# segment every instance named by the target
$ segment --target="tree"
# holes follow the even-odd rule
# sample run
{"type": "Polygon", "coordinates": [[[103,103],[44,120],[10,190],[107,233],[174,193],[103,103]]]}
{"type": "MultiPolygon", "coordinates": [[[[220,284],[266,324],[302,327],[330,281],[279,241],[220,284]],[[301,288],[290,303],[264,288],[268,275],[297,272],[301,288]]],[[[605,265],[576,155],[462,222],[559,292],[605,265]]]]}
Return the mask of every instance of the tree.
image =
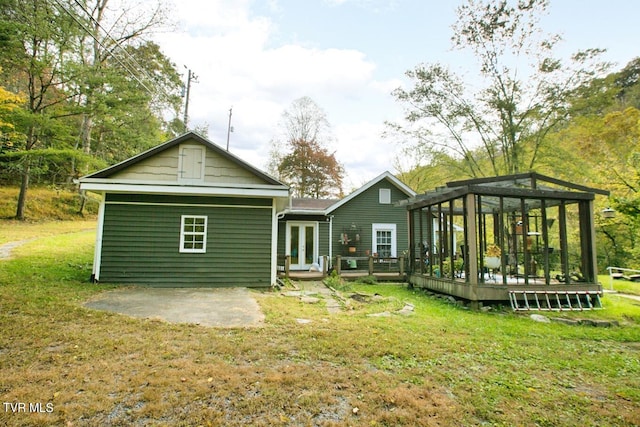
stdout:
{"type": "MultiPolygon", "coordinates": [[[[176,92],[181,84],[180,77],[172,63],[164,55],[156,43],[146,42],[139,45],[126,47],[127,55],[144,65],[145,74],[153,77],[144,81],[144,86],[117,61],[107,61],[103,68],[104,80],[100,95],[93,100],[94,116],[91,120],[91,131],[90,146],[82,148],[85,153],[88,148],[90,154],[95,155],[111,163],[117,162],[127,158],[156,144],[166,138],[165,132],[172,134],[169,129],[170,124],[163,119],[166,111],[170,111],[172,116],[178,116],[181,100],[176,92]],[[149,92],[150,87],[156,88],[149,92]]],[[[81,129],[88,129],[84,124],[81,129]]]]}
{"type": "MultiPolygon", "coordinates": [[[[640,111],[632,106],[622,110],[614,110],[606,114],[581,116],[574,117],[568,125],[559,131],[549,135],[550,144],[544,149],[541,156],[542,172],[547,168],[560,178],[609,190],[611,194],[610,199],[598,198],[595,201],[597,244],[603,263],[602,268],[613,265],[622,266],[637,266],[640,255],[640,168],[640,111]],[[607,207],[613,208],[616,212],[615,218],[605,218],[597,213],[607,207]]],[[[601,96],[596,92],[596,99],[601,96]]]]}
{"type": "Polygon", "coordinates": [[[25,203],[30,180],[34,176],[49,176],[69,183],[80,168],[85,172],[101,163],[100,158],[112,164],[162,141],[169,129],[164,118],[170,109],[177,117],[181,102],[179,94],[181,79],[174,65],[162,53],[155,43],[145,41],[142,37],[162,22],[162,9],[159,5],[149,13],[124,6],[118,10],[108,10],[108,0],[61,1],[29,0],[0,0],[0,63],[3,67],[3,80],[10,92],[26,94],[22,108],[12,110],[6,122],[13,126],[15,137],[10,151],[0,156],[4,169],[21,176],[21,186],[15,217],[24,219],[25,203]]]}
{"type": "Polygon", "coordinates": [[[577,53],[572,56],[570,65],[566,65],[559,59],[553,57],[553,51],[560,38],[554,35],[542,37],[538,27],[539,17],[548,7],[548,0],[519,0],[515,6],[508,1],[469,0],[459,7],[452,40],[455,49],[469,50],[478,62],[477,76],[463,78],[439,63],[419,65],[405,74],[414,82],[411,89],[398,88],[393,93],[396,99],[406,107],[405,124],[389,124],[390,129],[433,153],[444,153],[461,161],[468,176],[476,176],[508,174],[533,169],[537,162],[539,152],[549,132],[557,128],[568,116],[568,102],[571,92],[605,69],[606,64],[596,63],[600,50],[592,49],[577,53]],[[523,64],[533,64],[523,70],[523,64]]]}
{"type": "Polygon", "coordinates": [[[13,148],[15,136],[15,127],[11,121],[11,120],[6,117],[20,107],[24,100],[20,95],[13,93],[0,86],[0,154],[5,148],[13,148]]]}
{"type": "Polygon", "coordinates": [[[294,101],[289,109],[282,114],[280,136],[272,139],[272,146],[270,156],[269,170],[278,176],[291,186],[296,196],[301,197],[321,198],[332,196],[342,196],[342,178],[345,170],[335,157],[335,153],[330,153],[327,147],[328,143],[333,139],[330,126],[324,111],[309,97],[304,97],[294,101]]]}
{"type": "Polygon", "coordinates": [[[278,171],[282,179],[290,185],[297,197],[326,198],[330,196],[342,196],[342,181],[343,167],[336,161],[334,153],[330,153],[317,142],[299,139],[290,142],[289,147],[291,151],[281,160],[278,171]]]}
{"type": "Polygon", "coordinates": [[[602,116],[613,111],[621,111],[628,107],[640,108],[640,58],[635,58],[626,65],[622,70],[609,74],[603,78],[595,78],[575,91],[571,99],[571,117],[596,115],[597,116],[602,116]]]}
{"type": "MultiPolygon", "coordinates": [[[[139,131],[137,136],[128,135],[127,139],[139,139],[149,119],[154,122],[148,132],[149,138],[155,144],[159,124],[158,118],[162,117],[165,108],[172,110],[176,116],[181,103],[179,92],[182,82],[176,68],[162,53],[156,44],[144,40],[145,36],[157,29],[166,26],[167,12],[161,3],[146,3],[144,8],[136,7],[130,2],[122,2],[117,5],[118,9],[110,9],[110,0],[85,0],[68,6],[66,12],[75,16],[82,31],[78,40],[77,77],[75,81],[76,100],[82,117],[77,145],[88,155],[104,148],[104,136],[120,129],[139,131]],[[127,121],[136,121],[136,126],[127,125],[127,121]]],[[[123,151],[116,145],[109,151],[127,154],[130,150],[123,151]]]]}
{"type": "Polygon", "coordinates": [[[2,3],[2,16],[3,42],[1,47],[3,64],[9,64],[12,75],[23,77],[14,83],[26,97],[25,108],[15,113],[13,125],[25,136],[17,149],[24,154],[16,164],[21,176],[21,183],[15,218],[24,219],[26,197],[34,161],[31,150],[53,148],[54,142],[53,134],[57,134],[55,141],[64,140],[63,131],[55,117],[66,115],[63,110],[68,97],[65,86],[68,77],[63,61],[72,44],[74,33],[70,17],[57,11],[50,2],[43,0],[18,0],[2,3]]]}

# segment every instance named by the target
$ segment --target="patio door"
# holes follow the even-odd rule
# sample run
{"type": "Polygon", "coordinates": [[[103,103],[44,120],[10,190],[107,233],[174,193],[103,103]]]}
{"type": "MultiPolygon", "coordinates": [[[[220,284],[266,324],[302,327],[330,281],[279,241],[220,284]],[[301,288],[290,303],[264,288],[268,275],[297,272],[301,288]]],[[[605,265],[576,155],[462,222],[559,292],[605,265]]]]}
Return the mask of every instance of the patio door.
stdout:
{"type": "Polygon", "coordinates": [[[287,222],[287,228],[286,239],[287,249],[286,254],[290,256],[290,268],[293,270],[308,270],[314,262],[317,262],[318,256],[318,222],[287,222]]]}

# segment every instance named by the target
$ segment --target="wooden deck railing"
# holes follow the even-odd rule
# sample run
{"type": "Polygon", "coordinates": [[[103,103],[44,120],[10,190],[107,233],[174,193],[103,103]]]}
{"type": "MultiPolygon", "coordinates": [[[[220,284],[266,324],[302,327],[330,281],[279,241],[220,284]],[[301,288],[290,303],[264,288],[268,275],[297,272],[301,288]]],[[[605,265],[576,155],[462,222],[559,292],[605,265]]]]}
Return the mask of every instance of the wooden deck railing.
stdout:
{"type": "MultiPolygon", "coordinates": [[[[331,268],[339,275],[360,276],[371,275],[404,277],[407,270],[406,262],[407,258],[403,256],[397,257],[376,257],[372,256],[360,257],[352,257],[339,255],[332,259],[331,268]]],[[[278,256],[277,268],[278,274],[290,277],[293,275],[309,275],[315,271],[296,272],[291,270],[291,261],[290,256],[285,255],[278,256]]],[[[320,271],[316,271],[316,276],[326,276],[329,271],[329,257],[323,256],[320,271]]]]}

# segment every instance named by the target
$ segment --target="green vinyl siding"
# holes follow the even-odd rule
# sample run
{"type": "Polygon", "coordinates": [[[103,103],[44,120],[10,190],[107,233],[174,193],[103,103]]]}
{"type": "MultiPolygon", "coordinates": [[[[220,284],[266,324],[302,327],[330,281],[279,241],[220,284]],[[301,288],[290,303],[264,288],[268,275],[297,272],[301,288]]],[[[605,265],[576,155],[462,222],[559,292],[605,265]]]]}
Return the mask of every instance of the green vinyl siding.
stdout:
{"type": "Polygon", "coordinates": [[[170,287],[195,286],[211,287],[234,286],[262,287],[271,285],[271,199],[256,199],[201,197],[168,197],[124,195],[108,195],[105,207],[100,278],[102,282],[147,284],[170,287]],[[206,253],[180,253],[180,228],[182,215],[204,216],[208,218],[206,253]],[[247,207],[256,204],[260,207],[247,207]]]}
{"type": "Polygon", "coordinates": [[[319,222],[319,257],[325,256],[329,256],[329,221],[319,222]]]}
{"type": "Polygon", "coordinates": [[[225,206],[229,205],[246,206],[248,205],[253,206],[272,207],[272,199],[262,198],[223,197],[205,196],[175,196],[144,194],[140,195],[134,194],[107,194],[106,203],[118,203],[116,202],[142,204],[147,203],[169,205],[175,204],[186,205],[212,205],[225,206]]]}
{"type": "Polygon", "coordinates": [[[333,251],[334,255],[350,256],[346,248],[353,245],[341,245],[340,238],[342,231],[350,231],[353,225],[359,231],[360,241],[355,244],[357,251],[356,256],[364,256],[367,250],[371,251],[373,247],[372,224],[381,223],[396,224],[397,256],[408,250],[408,236],[407,211],[405,207],[395,205],[398,201],[405,200],[408,196],[389,181],[385,179],[374,185],[345,204],[339,207],[330,213],[333,217],[333,251]],[[379,204],[379,188],[391,189],[391,204],[379,204]]]}

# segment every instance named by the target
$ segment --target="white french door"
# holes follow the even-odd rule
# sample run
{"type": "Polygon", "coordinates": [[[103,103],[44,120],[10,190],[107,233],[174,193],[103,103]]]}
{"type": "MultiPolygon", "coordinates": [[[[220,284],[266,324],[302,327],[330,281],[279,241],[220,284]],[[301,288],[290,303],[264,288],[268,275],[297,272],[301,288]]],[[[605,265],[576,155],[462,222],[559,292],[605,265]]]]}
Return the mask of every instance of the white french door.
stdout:
{"type": "Polygon", "coordinates": [[[317,262],[318,256],[318,222],[287,222],[286,239],[286,255],[290,255],[290,269],[295,270],[308,270],[314,262],[317,262]]]}

